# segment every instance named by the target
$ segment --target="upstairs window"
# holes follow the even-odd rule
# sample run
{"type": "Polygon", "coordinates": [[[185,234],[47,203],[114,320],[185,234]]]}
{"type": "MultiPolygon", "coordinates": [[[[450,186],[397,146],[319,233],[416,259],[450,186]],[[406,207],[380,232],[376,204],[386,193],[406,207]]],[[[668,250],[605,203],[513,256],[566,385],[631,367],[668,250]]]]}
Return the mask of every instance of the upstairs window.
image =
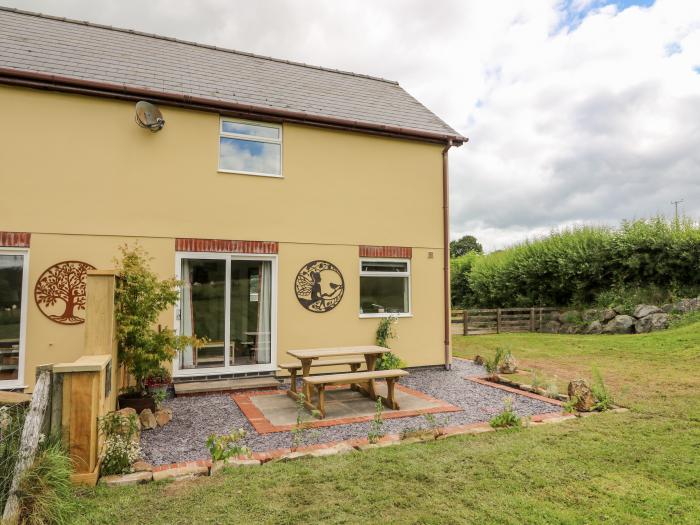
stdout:
{"type": "Polygon", "coordinates": [[[391,315],[410,315],[410,261],[405,259],[381,259],[377,260],[364,259],[360,260],[360,315],[366,317],[379,317],[391,315]]]}
{"type": "Polygon", "coordinates": [[[226,172],[281,177],[282,137],[282,129],[280,125],[221,118],[220,126],[219,171],[226,172]]]}

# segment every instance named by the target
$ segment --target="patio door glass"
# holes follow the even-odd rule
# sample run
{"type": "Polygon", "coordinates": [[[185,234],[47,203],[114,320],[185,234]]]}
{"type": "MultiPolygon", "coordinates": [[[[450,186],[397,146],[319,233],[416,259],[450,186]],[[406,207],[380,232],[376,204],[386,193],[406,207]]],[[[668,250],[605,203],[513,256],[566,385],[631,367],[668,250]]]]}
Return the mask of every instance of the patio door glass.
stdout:
{"type": "Polygon", "coordinates": [[[267,367],[272,363],[272,278],[272,261],[211,254],[204,257],[180,257],[180,278],[182,282],[181,298],[178,313],[181,334],[194,336],[207,341],[199,348],[188,347],[180,353],[178,359],[178,371],[190,371],[212,369],[223,372],[250,371],[267,367]]]}

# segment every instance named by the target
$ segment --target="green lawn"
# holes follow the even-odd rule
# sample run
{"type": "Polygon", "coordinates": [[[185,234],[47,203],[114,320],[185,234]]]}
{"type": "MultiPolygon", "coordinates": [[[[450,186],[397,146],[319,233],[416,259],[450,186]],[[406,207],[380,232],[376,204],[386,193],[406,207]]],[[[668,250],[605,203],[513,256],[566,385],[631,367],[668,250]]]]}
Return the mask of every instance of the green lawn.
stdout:
{"type": "Polygon", "coordinates": [[[145,523],[154,524],[249,523],[515,523],[700,523],[700,322],[660,333],[629,336],[574,336],[527,334],[488,336],[454,337],[455,354],[467,357],[492,354],[497,346],[509,347],[524,366],[534,367],[561,380],[590,376],[591,366],[597,366],[619,402],[631,408],[629,413],[600,415],[551,426],[454,438],[427,444],[408,445],[343,456],[236,470],[217,477],[177,484],[157,484],[119,489],[83,489],[80,494],[81,513],[75,523],[145,523]]]}

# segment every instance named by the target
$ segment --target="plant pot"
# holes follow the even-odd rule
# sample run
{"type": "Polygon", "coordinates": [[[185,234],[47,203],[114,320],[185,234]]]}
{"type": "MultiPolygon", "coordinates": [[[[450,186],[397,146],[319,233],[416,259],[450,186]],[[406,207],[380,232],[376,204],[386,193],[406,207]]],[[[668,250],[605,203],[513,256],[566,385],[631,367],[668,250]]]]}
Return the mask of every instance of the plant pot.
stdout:
{"type": "Polygon", "coordinates": [[[149,409],[154,413],[156,409],[156,404],[154,398],[150,395],[128,394],[123,394],[118,397],[119,407],[120,409],[125,408],[133,408],[139,415],[144,409],[149,409]]]}

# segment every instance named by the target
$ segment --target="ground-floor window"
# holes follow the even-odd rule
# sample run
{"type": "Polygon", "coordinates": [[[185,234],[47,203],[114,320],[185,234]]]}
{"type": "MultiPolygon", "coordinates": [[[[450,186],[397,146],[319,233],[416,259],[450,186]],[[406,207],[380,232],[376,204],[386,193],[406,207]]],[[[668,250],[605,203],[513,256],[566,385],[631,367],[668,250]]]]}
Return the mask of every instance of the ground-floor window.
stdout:
{"type": "Polygon", "coordinates": [[[0,387],[8,387],[21,386],[24,349],[24,328],[26,317],[27,287],[27,252],[0,249],[0,387]]]}
{"type": "Polygon", "coordinates": [[[361,259],[360,264],[360,315],[365,316],[405,315],[410,314],[410,261],[406,259],[361,259]]]}
{"type": "Polygon", "coordinates": [[[181,352],[178,358],[177,369],[185,371],[216,369],[231,371],[266,369],[273,363],[273,292],[274,286],[273,259],[253,259],[236,256],[213,254],[194,254],[179,257],[179,277],[183,283],[178,311],[180,334],[194,335],[207,341],[199,348],[189,348],[181,352]]]}

